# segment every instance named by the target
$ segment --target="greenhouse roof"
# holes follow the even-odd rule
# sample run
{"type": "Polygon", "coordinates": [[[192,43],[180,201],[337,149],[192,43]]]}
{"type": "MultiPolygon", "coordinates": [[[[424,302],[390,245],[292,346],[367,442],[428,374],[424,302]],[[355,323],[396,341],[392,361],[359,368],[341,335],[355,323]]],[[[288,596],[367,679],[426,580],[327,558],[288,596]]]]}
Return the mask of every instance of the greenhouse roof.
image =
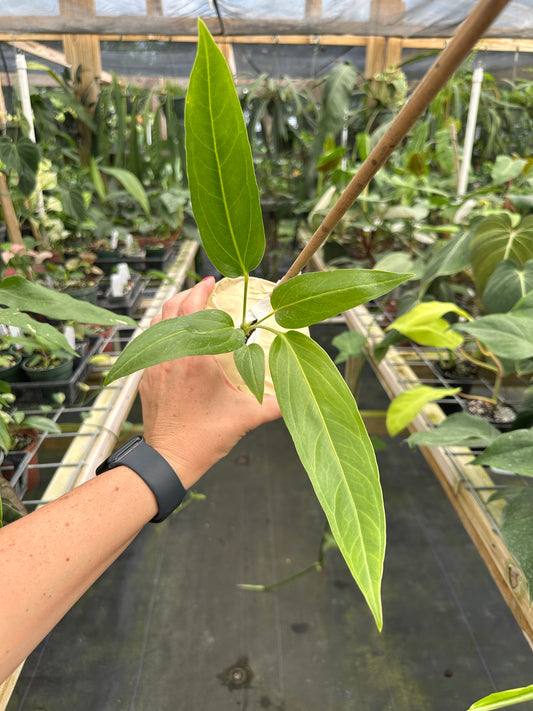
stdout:
{"type": "MultiPolygon", "coordinates": [[[[66,0],[42,0],[38,5],[32,0],[21,0],[15,4],[0,0],[0,18],[3,32],[24,33],[64,33],[189,35],[196,34],[197,17],[205,19],[213,33],[233,35],[260,34],[352,34],[409,37],[424,36],[450,36],[474,5],[474,0],[465,0],[457,4],[446,0],[299,0],[289,3],[284,0],[82,0],[73,3],[66,0]]],[[[509,3],[489,32],[493,36],[524,38],[533,36],[533,0],[516,0],[509,3]]]]}

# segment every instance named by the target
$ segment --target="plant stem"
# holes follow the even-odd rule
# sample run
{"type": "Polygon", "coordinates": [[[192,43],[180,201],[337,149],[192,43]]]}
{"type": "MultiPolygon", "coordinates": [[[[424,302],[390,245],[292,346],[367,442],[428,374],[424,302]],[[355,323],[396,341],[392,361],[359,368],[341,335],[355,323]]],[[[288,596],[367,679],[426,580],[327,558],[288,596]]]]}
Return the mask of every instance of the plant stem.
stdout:
{"type": "Polygon", "coordinates": [[[255,591],[268,592],[276,588],[289,583],[301,577],[314,570],[320,571],[322,568],[322,563],[316,560],[313,564],[289,577],[277,582],[269,585],[237,584],[238,589],[255,591]]]}
{"type": "Polygon", "coordinates": [[[249,280],[249,275],[247,271],[244,276],[244,285],[243,304],[242,323],[241,327],[245,330],[246,321],[247,307],[247,296],[249,280]]]}
{"type": "Polygon", "coordinates": [[[480,0],[459,27],[445,48],[428,71],[355,175],[282,279],[281,283],[300,273],[327,238],[340,220],[359,195],[407,134],[417,120],[470,51],[473,46],[507,4],[510,0],[480,0]]]}

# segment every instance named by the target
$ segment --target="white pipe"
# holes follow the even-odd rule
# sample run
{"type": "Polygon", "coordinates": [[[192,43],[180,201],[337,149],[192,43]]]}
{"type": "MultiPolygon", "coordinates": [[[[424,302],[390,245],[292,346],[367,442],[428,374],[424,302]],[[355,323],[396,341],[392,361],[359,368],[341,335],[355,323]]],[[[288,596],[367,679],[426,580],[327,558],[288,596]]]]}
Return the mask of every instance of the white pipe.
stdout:
{"type": "Polygon", "coordinates": [[[31,105],[28,77],[27,74],[27,66],[25,56],[23,52],[17,50],[16,55],[16,64],[19,92],[23,114],[29,126],[29,136],[34,143],[35,141],[35,135],[33,115],[31,105]]]}
{"type": "MultiPolygon", "coordinates": [[[[23,114],[28,124],[29,129],[28,134],[29,137],[35,144],[36,140],[33,114],[32,110],[27,70],[27,65],[24,53],[17,49],[16,56],[16,65],[19,93],[23,114]]],[[[45,213],[43,192],[39,191],[37,197],[37,211],[40,218],[44,217],[45,213]]],[[[41,235],[43,244],[48,247],[49,241],[46,234],[41,227],[41,235]]]]}
{"type": "Polygon", "coordinates": [[[463,154],[457,192],[459,196],[465,195],[466,191],[474,141],[482,82],[484,75],[484,69],[483,65],[480,61],[474,68],[472,79],[472,85],[469,108],[465,133],[465,139],[463,149],[463,154]]]}

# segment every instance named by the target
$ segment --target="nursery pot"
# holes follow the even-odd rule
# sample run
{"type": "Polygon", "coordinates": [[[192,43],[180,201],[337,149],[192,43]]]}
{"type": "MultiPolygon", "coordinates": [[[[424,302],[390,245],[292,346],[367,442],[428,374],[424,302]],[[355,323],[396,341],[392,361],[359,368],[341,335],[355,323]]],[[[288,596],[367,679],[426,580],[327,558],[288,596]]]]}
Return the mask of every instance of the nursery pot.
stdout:
{"type": "Polygon", "coordinates": [[[20,379],[20,373],[22,357],[19,353],[10,353],[15,358],[15,362],[11,365],[6,367],[0,368],[0,380],[11,383],[16,382],[20,379]]]}
{"type": "Polygon", "coordinates": [[[24,442],[21,449],[16,449],[7,453],[1,465],[0,470],[5,479],[11,481],[16,471],[28,452],[33,453],[27,464],[27,487],[23,486],[23,476],[13,483],[13,487],[20,497],[26,492],[21,489],[29,490],[38,486],[40,478],[39,474],[37,445],[39,436],[35,430],[31,429],[23,429],[16,432],[20,442],[24,442]]]}
{"type": "MultiPolygon", "coordinates": [[[[225,311],[230,314],[236,327],[241,325],[244,288],[244,277],[224,278],[217,283],[206,304],[206,308],[219,309],[225,311]]],[[[264,395],[274,395],[275,391],[268,364],[268,355],[270,347],[275,337],[274,333],[258,328],[252,335],[249,342],[255,342],[262,346],[265,352],[266,361],[265,366],[265,378],[264,395]]],[[[250,276],[248,286],[247,306],[248,310],[259,301],[269,296],[277,284],[266,280],[250,276]]],[[[240,391],[250,394],[249,390],[239,373],[235,365],[232,352],[221,354],[216,356],[230,382],[240,391]]],[[[264,321],[265,326],[272,327],[279,331],[287,330],[278,325],[273,316],[264,321]]],[[[309,328],[296,329],[306,334],[309,334],[309,328]]]]}
{"type": "Polygon", "coordinates": [[[27,364],[28,359],[25,359],[22,363],[21,367],[28,380],[35,382],[43,382],[64,381],[69,380],[72,374],[74,365],[73,358],[62,360],[59,364],[47,369],[30,367],[27,364]]]}
{"type": "Polygon", "coordinates": [[[76,299],[90,303],[97,306],[98,284],[96,283],[91,285],[82,287],[69,288],[63,292],[76,299]]]}

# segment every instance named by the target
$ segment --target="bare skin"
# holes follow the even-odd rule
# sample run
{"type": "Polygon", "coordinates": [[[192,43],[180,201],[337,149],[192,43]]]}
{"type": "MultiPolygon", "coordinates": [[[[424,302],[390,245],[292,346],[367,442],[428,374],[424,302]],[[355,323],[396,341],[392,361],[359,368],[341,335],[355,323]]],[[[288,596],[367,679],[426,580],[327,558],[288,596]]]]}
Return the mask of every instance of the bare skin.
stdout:
{"type": "MultiPolygon", "coordinates": [[[[10,604],[0,607],[0,681],[5,679],[27,656],[94,582],[120,554],[158,511],[155,497],[143,480],[126,467],[117,467],[89,481],[49,504],[0,530],[0,546],[3,578],[8,582],[10,604]]],[[[214,464],[229,452],[242,436],[262,423],[276,419],[281,415],[275,398],[267,397],[261,405],[253,398],[236,390],[227,380],[213,356],[183,358],[146,369],[140,387],[146,440],[168,460],[186,488],[190,488],[214,464]]],[[[214,279],[208,278],[190,290],[180,293],[164,305],[161,318],[171,318],[202,309],[214,286],[214,279]]]]}

